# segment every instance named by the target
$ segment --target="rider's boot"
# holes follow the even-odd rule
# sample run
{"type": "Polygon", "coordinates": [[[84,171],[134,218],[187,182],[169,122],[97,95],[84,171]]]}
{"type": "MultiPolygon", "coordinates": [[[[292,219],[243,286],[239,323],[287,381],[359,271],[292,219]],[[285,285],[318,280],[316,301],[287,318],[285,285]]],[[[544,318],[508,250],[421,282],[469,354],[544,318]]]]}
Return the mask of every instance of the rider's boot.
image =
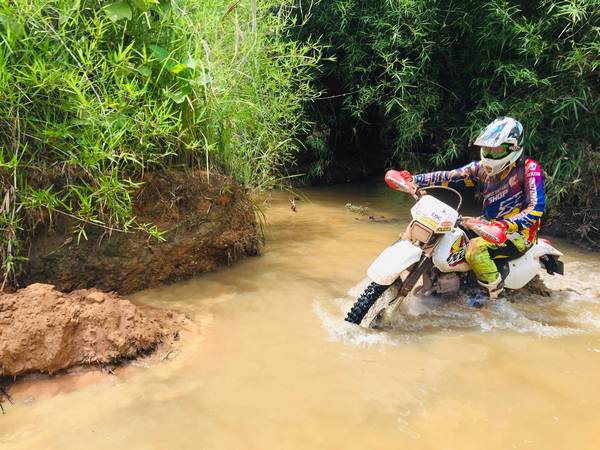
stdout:
{"type": "Polygon", "coordinates": [[[490,299],[495,299],[504,291],[504,286],[502,278],[499,273],[495,281],[488,283],[483,282],[478,280],[478,284],[488,291],[490,299]]]}
{"type": "Polygon", "coordinates": [[[495,281],[489,283],[485,283],[478,280],[478,284],[483,289],[477,289],[470,293],[467,297],[467,305],[472,307],[481,308],[487,303],[488,299],[496,299],[503,291],[503,280],[499,274],[495,281]]]}
{"type": "Polygon", "coordinates": [[[471,289],[467,294],[466,302],[467,306],[471,307],[480,308],[484,306],[487,302],[488,298],[488,294],[482,288],[477,287],[471,289]]]}

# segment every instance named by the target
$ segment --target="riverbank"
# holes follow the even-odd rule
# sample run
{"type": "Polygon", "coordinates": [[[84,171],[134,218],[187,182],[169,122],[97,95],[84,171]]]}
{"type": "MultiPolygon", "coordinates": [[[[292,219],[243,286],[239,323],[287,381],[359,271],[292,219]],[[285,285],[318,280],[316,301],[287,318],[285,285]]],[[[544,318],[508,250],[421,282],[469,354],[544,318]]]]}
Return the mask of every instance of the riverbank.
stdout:
{"type": "Polygon", "coordinates": [[[0,294],[0,377],[14,377],[36,372],[50,374],[76,366],[100,366],[128,360],[151,353],[160,345],[168,345],[178,340],[181,332],[191,327],[191,321],[184,314],[173,311],[138,306],[128,300],[95,289],[79,290],[67,294],[57,291],[52,285],[34,284],[12,294],[0,294]]]}
{"type": "Polygon", "coordinates": [[[243,257],[258,255],[260,238],[252,204],[246,192],[231,178],[202,171],[185,172],[146,173],[141,189],[133,195],[134,214],[139,222],[155,224],[163,233],[164,241],[158,241],[141,232],[121,233],[90,225],[85,228],[87,239],[78,239],[72,232],[73,223],[67,218],[57,215],[37,226],[29,240],[29,257],[18,280],[24,288],[12,293],[0,293],[0,377],[19,377],[30,373],[53,374],[75,367],[102,367],[121,363],[152,353],[159,347],[173,345],[182,328],[192,328],[192,322],[180,313],[167,309],[142,308],[118,295],[131,293],[154,286],[167,284],[232,264],[243,257]]]}
{"type": "Polygon", "coordinates": [[[213,271],[219,267],[230,265],[242,257],[258,255],[260,238],[253,208],[249,197],[239,184],[229,177],[197,170],[190,172],[176,171],[148,173],[143,177],[143,185],[133,196],[133,211],[137,222],[155,225],[162,233],[163,241],[159,241],[140,231],[123,233],[92,225],[85,227],[86,240],[73,234],[73,221],[58,215],[36,228],[30,240],[28,260],[19,279],[21,287],[36,283],[49,283],[64,291],[94,287],[104,291],[114,291],[125,294],[187,278],[196,274],[213,271]]]}
{"type": "Polygon", "coordinates": [[[566,239],[584,249],[596,251],[600,251],[600,231],[598,225],[600,218],[600,209],[574,206],[564,206],[551,210],[544,219],[542,231],[549,235],[566,239]]]}
{"type": "Polygon", "coordinates": [[[161,349],[169,352],[174,350],[179,344],[182,334],[195,333],[195,326],[189,317],[179,312],[136,304],[111,293],[105,293],[95,289],[79,290],[67,294],[59,292],[51,285],[33,284],[14,293],[0,293],[0,409],[4,412],[3,402],[12,400],[6,390],[12,383],[32,374],[63,374],[73,370],[112,370],[140,357],[145,357],[161,349]]]}

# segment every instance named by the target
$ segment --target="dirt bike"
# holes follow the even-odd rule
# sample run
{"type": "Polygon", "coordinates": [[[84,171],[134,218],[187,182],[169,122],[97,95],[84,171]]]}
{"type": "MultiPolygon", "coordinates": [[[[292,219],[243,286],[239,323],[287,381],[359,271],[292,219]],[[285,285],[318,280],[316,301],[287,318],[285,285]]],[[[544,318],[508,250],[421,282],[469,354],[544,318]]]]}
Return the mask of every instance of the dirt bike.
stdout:
{"type": "MultiPolygon", "coordinates": [[[[383,314],[395,311],[407,295],[412,292],[419,279],[423,278],[422,284],[413,293],[420,296],[436,295],[444,297],[456,295],[463,291],[476,288],[477,282],[466,260],[466,249],[471,236],[477,235],[494,244],[504,244],[508,238],[503,230],[484,221],[470,220],[470,232],[463,225],[464,218],[458,212],[462,203],[461,193],[449,187],[435,186],[418,189],[415,193],[402,178],[394,175],[395,171],[389,171],[385,180],[396,190],[412,193],[417,202],[411,209],[412,219],[401,239],[383,251],[370,266],[367,273],[371,282],[353,305],[345,320],[358,325],[364,320],[369,327],[380,323],[383,314]],[[453,192],[459,199],[456,209],[427,193],[431,189],[445,189],[453,192]],[[390,300],[381,295],[392,286],[399,290],[390,300]]],[[[504,288],[512,290],[521,289],[536,276],[543,267],[548,273],[564,275],[564,267],[559,258],[563,254],[553,247],[548,240],[539,238],[526,252],[513,259],[494,259],[503,280],[504,288]]]]}

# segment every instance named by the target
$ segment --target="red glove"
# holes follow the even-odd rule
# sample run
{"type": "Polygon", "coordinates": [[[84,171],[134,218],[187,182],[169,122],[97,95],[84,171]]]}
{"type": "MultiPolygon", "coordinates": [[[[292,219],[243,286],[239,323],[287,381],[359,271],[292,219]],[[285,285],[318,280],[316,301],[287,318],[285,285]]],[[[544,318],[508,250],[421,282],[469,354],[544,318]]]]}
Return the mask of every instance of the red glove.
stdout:
{"type": "Polygon", "coordinates": [[[490,223],[490,226],[494,226],[499,228],[504,232],[506,232],[508,228],[508,225],[503,221],[492,220],[490,223]]]}
{"type": "Polygon", "coordinates": [[[413,180],[412,174],[408,171],[404,170],[400,171],[392,170],[388,170],[385,175],[385,181],[391,188],[399,191],[408,192],[414,197],[416,192],[417,188],[413,180]]]}
{"type": "Polygon", "coordinates": [[[489,222],[485,219],[473,218],[468,218],[463,223],[464,226],[472,230],[485,240],[496,245],[502,245],[507,239],[505,232],[507,226],[503,222],[497,221],[493,221],[489,222]]]}

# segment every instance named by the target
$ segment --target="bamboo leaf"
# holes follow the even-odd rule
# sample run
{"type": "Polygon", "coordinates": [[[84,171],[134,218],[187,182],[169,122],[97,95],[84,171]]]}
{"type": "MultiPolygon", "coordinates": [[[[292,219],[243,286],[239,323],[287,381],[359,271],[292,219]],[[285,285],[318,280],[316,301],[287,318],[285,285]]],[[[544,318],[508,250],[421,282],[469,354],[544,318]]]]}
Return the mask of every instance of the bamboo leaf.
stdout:
{"type": "Polygon", "coordinates": [[[104,8],[104,10],[108,17],[114,22],[116,22],[124,19],[128,20],[132,20],[132,11],[130,6],[127,1],[120,1],[109,5],[104,8]]]}
{"type": "Polygon", "coordinates": [[[141,11],[144,12],[148,11],[149,9],[152,4],[157,4],[158,2],[157,1],[143,0],[129,0],[130,4],[141,11]]]}
{"type": "Polygon", "coordinates": [[[171,73],[178,74],[184,70],[185,70],[188,68],[185,64],[179,63],[175,63],[172,67],[168,68],[171,73]]]}
{"type": "Polygon", "coordinates": [[[164,61],[165,60],[169,57],[169,53],[167,50],[160,46],[155,44],[152,44],[147,47],[151,50],[153,57],[160,61],[164,61]]]}
{"type": "Polygon", "coordinates": [[[177,104],[181,104],[185,101],[188,94],[185,90],[172,91],[166,90],[164,92],[165,96],[166,96],[172,100],[177,104]]]}
{"type": "Polygon", "coordinates": [[[143,66],[139,66],[137,69],[138,72],[145,77],[150,77],[152,74],[152,68],[147,65],[141,65],[143,66]]]}

